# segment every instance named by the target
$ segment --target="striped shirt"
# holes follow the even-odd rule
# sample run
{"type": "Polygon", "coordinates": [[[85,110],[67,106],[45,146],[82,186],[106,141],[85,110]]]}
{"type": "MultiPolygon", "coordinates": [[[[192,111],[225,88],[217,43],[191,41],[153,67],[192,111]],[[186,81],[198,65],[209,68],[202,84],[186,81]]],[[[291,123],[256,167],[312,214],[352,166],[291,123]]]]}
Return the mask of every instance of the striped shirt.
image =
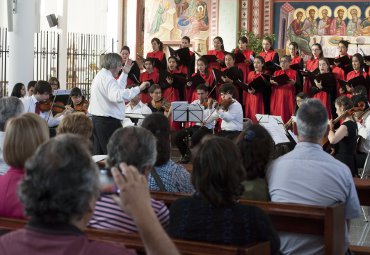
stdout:
{"type": "MultiPolygon", "coordinates": [[[[138,232],[137,228],[131,217],[127,215],[109,195],[102,195],[97,202],[92,218],[90,219],[89,226],[94,228],[103,229],[116,230],[124,232],[138,232]]],[[[160,222],[164,228],[168,225],[169,219],[169,213],[168,209],[164,203],[151,199],[151,203],[154,210],[160,222]]]]}

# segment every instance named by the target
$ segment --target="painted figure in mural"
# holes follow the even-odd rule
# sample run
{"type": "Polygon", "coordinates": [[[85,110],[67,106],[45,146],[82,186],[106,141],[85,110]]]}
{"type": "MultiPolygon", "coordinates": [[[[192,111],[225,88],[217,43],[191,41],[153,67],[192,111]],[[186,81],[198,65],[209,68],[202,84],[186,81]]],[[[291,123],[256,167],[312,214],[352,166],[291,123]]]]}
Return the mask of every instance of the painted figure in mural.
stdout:
{"type": "Polygon", "coordinates": [[[189,8],[188,8],[190,15],[183,23],[190,21],[191,25],[191,27],[187,33],[187,36],[192,37],[197,34],[201,31],[207,31],[209,28],[208,7],[206,2],[202,0],[194,0],[190,2],[189,3],[189,8]]]}
{"type": "Polygon", "coordinates": [[[357,7],[358,8],[354,7],[350,9],[349,10],[349,14],[351,15],[351,19],[348,21],[347,28],[347,36],[357,36],[361,35],[360,27],[361,21],[362,20],[358,17],[361,15],[361,10],[357,7]]]}
{"type": "Polygon", "coordinates": [[[327,8],[322,8],[321,13],[321,18],[318,25],[318,35],[329,35],[329,29],[331,20],[329,12],[329,10],[331,14],[331,11],[328,6],[327,8]]]}
{"type": "Polygon", "coordinates": [[[174,0],[174,2],[176,5],[176,9],[177,15],[178,17],[184,14],[184,13],[187,9],[189,6],[189,4],[187,0],[174,0]]]}
{"type": "Polygon", "coordinates": [[[309,13],[308,17],[305,20],[303,24],[303,30],[305,30],[308,35],[311,36],[317,35],[318,31],[318,26],[315,15],[316,15],[316,10],[311,8],[310,10],[309,8],[309,13]]]}
{"type": "Polygon", "coordinates": [[[309,54],[311,51],[309,44],[310,38],[309,34],[303,29],[303,22],[302,20],[303,16],[303,12],[299,11],[296,13],[296,17],[290,25],[288,29],[288,33],[291,42],[296,42],[299,46],[299,47],[304,53],[309,54]]]}
{"type": "Polygon", "coordinates": [[[368,8],[366,14],[365,12],[366,17],[367,18],[363,20],[360,25],[360,30],[363,36],[364,35],[370,36],[370,8],[368,8]]]}
{"type": "Polygon", "coordinates": [[[163,15],[165,11],[165,9],[163,5],[163,2],[161,2],[158,6],[158,8],[155,15],[153,20],[152,23],[150,31],[151,36],[153,34],[154,34],[159,31],[161,24],[163,24],[163,15]]]}
{"type": "Polygon", "coordinates": [[[336,17],[331,21],[330,30],[330,35],[346,36],[346,25],[344,21],[344,13],[345,13],[344,9],[341,8],[337,10],[337,17],[336,17]]]}

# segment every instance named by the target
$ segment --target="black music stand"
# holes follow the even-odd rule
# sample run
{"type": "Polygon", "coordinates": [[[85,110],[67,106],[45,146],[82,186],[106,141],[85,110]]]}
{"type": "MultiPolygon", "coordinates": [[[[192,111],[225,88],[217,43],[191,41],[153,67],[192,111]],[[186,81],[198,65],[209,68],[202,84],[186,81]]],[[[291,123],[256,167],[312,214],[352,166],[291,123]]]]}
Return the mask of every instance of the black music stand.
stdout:
{"type": "Polygon", "coordinates": [[[172,113],[172,117],[173,121],[180,122],[197,122],[199,123],[203,121],[203,111],[200,105],[198,104],[188,104],[188,102],[184,101],[185,102],[179,101],[177,102],[172,102],[171,106],[172,106],[173,111],[172,113]]]}

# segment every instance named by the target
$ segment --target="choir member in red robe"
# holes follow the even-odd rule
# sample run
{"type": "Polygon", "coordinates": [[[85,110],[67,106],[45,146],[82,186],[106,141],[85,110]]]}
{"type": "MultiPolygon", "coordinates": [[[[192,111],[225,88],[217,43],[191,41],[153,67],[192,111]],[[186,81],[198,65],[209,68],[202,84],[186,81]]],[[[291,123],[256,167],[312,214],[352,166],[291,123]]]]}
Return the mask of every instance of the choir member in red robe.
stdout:
{"type": "MultiPolygon", "coordinates": [[[[177,86],[180,84],[174,84],[174,79],[170,77],[166,77],[165,80],[167,81],[162,84],[160,84],[162,89],[162,95],[164,99],[168,102],[179,101],[179,89],[177,86]]],[[[176,57],[172,56],[168,58],[168,68],[167,70],[169,74],[182,74],[180,69],[179,71],[178,67],[178,63],[176,57]]]]}
{"type": "MultiPolygon", "coordinates": [[[[362,55],[358,53],[357,53],[352,56],[352,63],[353,71],[352,71],[347,74],[347,79],[346,77],[347,82],[362,75],[366,80],[366,81],[364,82],[368,84],[361,84],[367,88],[369,87],[366,85],[370,85],[369,83],[369,79],[368,75],[364,70],[364,60],[362,55]]],[[[351,87],[347,86],[347,91],[351,93],[353,89],[353,87],[351,87]]],[[[369,91],[370,91],[369,89],[368,89],[368,99],[370,95],[369,91]]]]}
{"type": "Polygon", "coordinates": [[[167,61],[165,53],[163,51],[163,42],[161,42],[158,38],[154,38],[151,40],[152,48],[153,52],[148,52],[146,58],[151,58],[158,59],[159,62],[158,63],[155,68],[158,72],[158,68],[166,70],[167,68],[167,61]]]}
{"type": "MultiPolygon", "coordinates": [[[[311,59],[308,60],[306,64],[306,70],[311,72],[317,69],[318,69],[319,63],[319,59],[323,57],[323,53],[321,45],[317,43],[316,43],[311,46],[312,55],[311,59]]],[[[310,89],[312,85],[309,78],[307,76],[304,81],[303,90],[306,94],[310,94],[310,89]]]]}
{"type": "MultiPolygon", "coordinates": [[[[263,97],[263,89],[259,91],[259,88],[251,88],[246,91],[248,92],[245,99],[245,116],[246,118],[250,118],[253,122],[257,122],[257,120],[255,114],[263,114],[265,113],[263,97]]],[[[265,79],[262,75],[263,73],[263,67],[265,63],[264,58],[260,56],[256,56],[254,60],[254,67],[255,71],[251,72],[249,72],[247,80],[247,81],[249,85],[252,81],[261,76],[265,79]]]]}
{"type": "MultiPolygon", "coordinates": [[[[182,64],[179,65],[178,69],[188,77],[195,72],[195,55],[193,51],[189,50],[190,56],[190,60],[186,65],[182,64]]],[[[181,48],[190,48],[190,39],[188,36],[184,36],[181,40],[181,48]]]]}
{"type": "MultiPolygon", "coordinates": [[[[279,56],[277,52],[276,53],[272,47],[273,43],[272,38],[266,37],[264,39],[263,37],[262,43],[263,51],[259,53],[259,56],[262,56],[264,59],[265,63],[270,62],[274,63],[278,65],[279,63],[279,56]]],[[[266,64],[265,65],[265,70],[269,72],[270,76],[271,75],[274,73],[270,71],[272,70],[268,70],[266,64]]]]}
{"type": "MultiPolygon", "coordinates": [[[[127,79],[127,83],[126,87],[129,88],[133,86],[131,85],[138,84],[139,79],[140,75],[140,69],[136,61],[132,61],[131,59],[132,63],[132,67],[128,75],[127,79]]],[[[129,58],[130,54],[130,48],[127,46],[123,46],[121,49],[120,54],[124,63],[127,63],[125,62],[131,58],[129,58]]],[[[120,76],[120,73],[119,74],[120,76]]]]}
{"type": "MultiPolygon", "coordinates": [[[[244,80],[243,76],[243,72],[236,66],[235,65],[235,55],[231,53],[226,53],[225,56],[225,63],[226,67],[221,70],[226,74],[231,74],[228,76],[226,75],[221,77],[222,81],[222,83],[232,83],[235,87],[235,95],[232,96],[236,99],[236,100],[242,104],[242,97],[241,99],[242,91],[241,86],[237,85],[240,84],[244,84],[243,80],[244,80]]],[[[219,95],[218,91],[221,84],[217,84],[216,93],[218,95],[219,95]]]]}
{"type": "MultiPolygon", "coordinates": [[[[335,111],[334,106],[334,104],[336,96],[336,83],[335,74],[332,74],[334,79],[332,80],[335,82],[327,84],[323,84],[324,81],[320,81],[317,79],[314,80],[314,84],[311,89],[311,94],[313,94],[312,98],[316,98],[320,100],[323,104],[327,110],[329,119],[332,119],[334,111],[335,111]]],[[[331,72],[330,68],[330,64],[327,58],[320,58],[319,61],[319,70],[320,74],[326,74],[331,72]]]]}
{"type": "Polygon", "coordinates": [[[221,65],[224,66],[224,46],[222,37],[216,36],[213,40],[214,49],[212,50],[208,50],[207,55],[215,55],[217,58],[217,62],[211,63],[209,63],[209,68],[221,69],[221,65]]]}
{"type": "MultiPolygon", "coordinates": [[[[144,63],[144,67],[146,70],[145,72],[141,73],[140,78],[140,82],[148,81],[152,81],[152,84],[157,84],[159,81],[159,75],[158,71],[154,69],[154,64],[152,59],[150,58],[148,59],[146,59],[144,63]]],[[[148,93],[148,90],[146,89],[141,92],[141,100],[143,103],[147,103],[151,101],[151,99],[148,93]]]]}
{"type": "MultiPolygon", "coordinates": [[[[211,71],[211,70],[208,66],[207,60],[201,57],[197,61],[197,72],[192,75],[192,76],[199,75],[204,79],[205,83],[203,83],[207,86],[209,93],[211,90],[213,95],[214,93],[213,86],[216,86],[214,78],[214,76],[211,71]]],[[[187,97],[189,100],[188,96],[189,94],[191,95],[190,100],[187,101],[190,103],[198,99],[198,98],[195,87],[197,86],[188,82],[186,92],[187,97]]]]}
{"type": "Polygon", "coordinates": [[[295,83],[296,93],[297,93],[301,92],[303,89],[303,77],[299,71],[297,70],[303,70],[304,68],[304,63],[303,59],[299,54],[299,47],[297,43],[295,42],[290,42],[288,48],[291,59],[291,69],[296,70],[297,72],[296,85],[295,83]]]}
{"type": "Polygon", "coordinates": [[[271,80],[272,91],[271,95],[270,110],[270,114],[274,115],[281,116],[284,123],[290,119],[294,112],[294,105],[295,89],[294,84],[296,83],[297,71],[290,69],[291,57],[286,55],[282,57],[280,62],[282,69],[274,72],[275,77],[285,74],[290,78],[285,84],[279,85],[276,81],[271,80]]]}

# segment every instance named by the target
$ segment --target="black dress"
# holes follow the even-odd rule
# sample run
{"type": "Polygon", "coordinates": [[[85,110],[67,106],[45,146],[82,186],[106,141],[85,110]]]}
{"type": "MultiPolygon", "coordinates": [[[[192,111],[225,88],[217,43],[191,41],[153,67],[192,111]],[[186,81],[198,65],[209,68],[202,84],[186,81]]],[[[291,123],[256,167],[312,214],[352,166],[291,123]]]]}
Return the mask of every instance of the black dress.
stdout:
{"type": "Polygon", "coordinates": [[[342,140],[337,143],[335,147],[336,151],[334,157],[345,164],[349,167],[351,171],[353,176],[357,176],[358,175],[357,171],[356,160],[355,154],[356,156],[357,140],[357,124],[353,121],[347,121],[341,124],[346,126],[348,131],[348,136],[344,137],[342,140]]]}

